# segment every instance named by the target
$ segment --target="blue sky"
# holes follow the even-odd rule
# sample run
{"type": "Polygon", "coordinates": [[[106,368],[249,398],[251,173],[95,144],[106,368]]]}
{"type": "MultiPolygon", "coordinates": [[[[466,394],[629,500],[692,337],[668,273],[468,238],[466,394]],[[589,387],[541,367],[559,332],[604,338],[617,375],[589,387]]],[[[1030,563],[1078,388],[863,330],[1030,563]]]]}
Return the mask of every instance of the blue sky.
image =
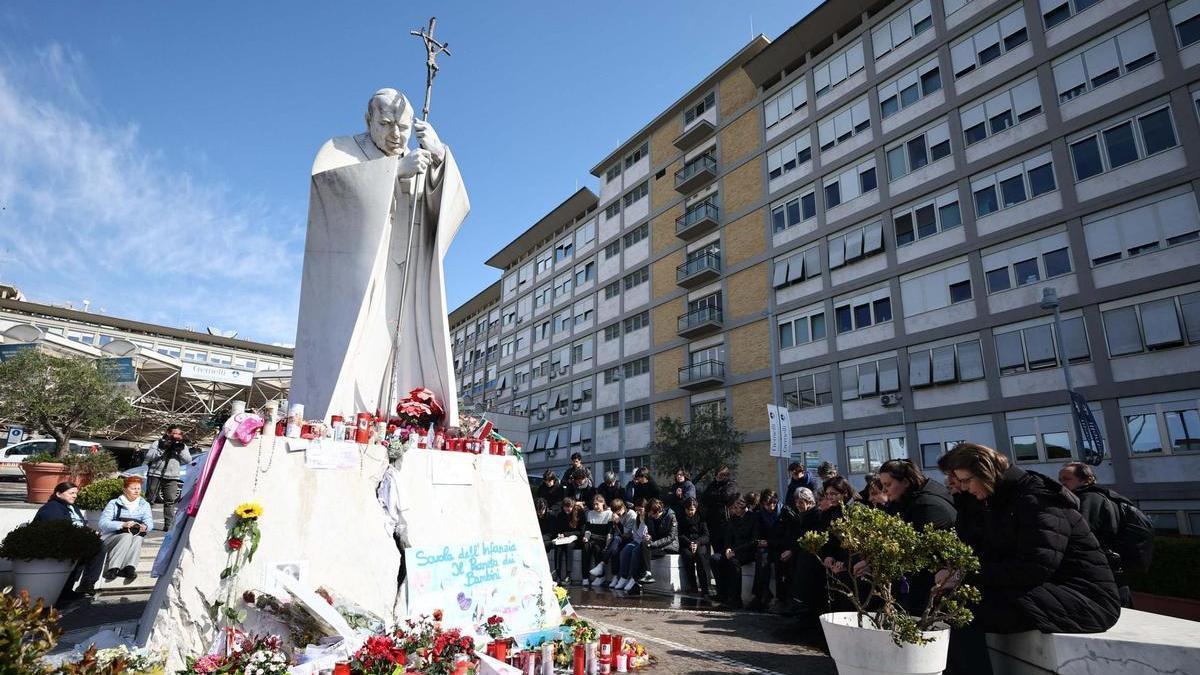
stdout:
{"type": "Polygon", "coordinates": [[[452,309],[499,277],[483,261],[579,187],[597,185],[587,170],[759,32],[775,38],[817,2],[508,2],[271,2],[14,2],[0,6],[0,282],[18,285],[32,301],[79,304],[88,298],[94,311],[169,325],[236,329],[243,338],[289,343],[294,336],[311,161],[325,138],[361,132],[363,108],[372,91],[396,85],[419,104],[424,86],[423,49],[407,32],[438,16],[438,35],[451,43],[434,91],[431,122],[456,154],[474,207],[446,258],[448,303],[452,309]]]}

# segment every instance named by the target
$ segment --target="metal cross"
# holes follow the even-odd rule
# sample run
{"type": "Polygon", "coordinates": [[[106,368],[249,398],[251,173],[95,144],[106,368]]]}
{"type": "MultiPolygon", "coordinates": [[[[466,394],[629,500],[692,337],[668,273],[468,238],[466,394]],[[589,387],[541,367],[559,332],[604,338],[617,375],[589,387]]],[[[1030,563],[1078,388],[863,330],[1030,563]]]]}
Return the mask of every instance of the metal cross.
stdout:
{"type": "Polygon", "coordinates": [[[436,24],[436,17],[431,17],[427,29],[409,31],[411,35],[422,39],[427,53],[427,77],[424,104],[422,112],[422,120],[427,120],[429,115],[433,81],[439,69],[436,60],[436,56],[441,53],[451,55],[447,43],[438,42],[433,35],[436,24]]]}

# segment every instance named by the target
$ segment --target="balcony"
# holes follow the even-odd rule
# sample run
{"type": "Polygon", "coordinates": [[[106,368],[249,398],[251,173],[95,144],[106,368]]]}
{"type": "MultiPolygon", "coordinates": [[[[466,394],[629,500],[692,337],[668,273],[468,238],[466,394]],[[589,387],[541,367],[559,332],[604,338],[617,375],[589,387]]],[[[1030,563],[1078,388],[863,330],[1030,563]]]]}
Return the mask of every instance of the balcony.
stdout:
{"type": "Polygon", "coordinates": [[[677,285],[686,288],[693,288],[718,278],[721,271],[721,261],[719,252],[707,251],[697,257],[687,261],[677,267],[677,285]]]}
{"type": "Polygon", "coordinates": [[[716,360],[705,360],[679,369],[678,378],[679,387],[690,390],[696,390],[723,384],[725,380],[724,363],[716,360]]]}
{"type": "Polygon", "coordinates": [[[715,124],[704,116],[695,120],[689,125],[685,126],[684,131],[672,142],[680,151],[686,151],[694,147],[701,141],[709,137],[715,131],[715,124]]]}
{"type": "Polygon", "coordinates": [[[687,241],[711,232],[719,226],[719,208],[713,203],[707,199],[691,206],[684,213],[676,219],[676,236],[687,241]]]}
{"type": "Polygon", "coordinates": [[[683,194],[687,194],[714,180],[717,175],[717,163],[714,157],[707,153],[688,162],[675,174],[676,190],[683,194]]]}
{"type": "Polygon", "coordinates": [[[689,338],[697,337],[718,331],[723,325],[723,313],[720,307],[703,307],[685,313],[678,318],[678,329],[677,333],[680,337],[689,338]]]}

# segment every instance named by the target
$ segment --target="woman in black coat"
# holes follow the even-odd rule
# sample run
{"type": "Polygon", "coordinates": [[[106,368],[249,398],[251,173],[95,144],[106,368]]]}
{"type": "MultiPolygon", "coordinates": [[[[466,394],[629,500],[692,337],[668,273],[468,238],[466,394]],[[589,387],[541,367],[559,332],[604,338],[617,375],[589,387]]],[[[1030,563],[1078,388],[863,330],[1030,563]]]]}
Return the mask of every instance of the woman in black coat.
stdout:
{"type": "Polygon", "coordinates": [[[723,541],[725,528],[728,517],[728,509],[739,496],[737,484],[733,479],[730,467],[723,465],[717,471],[713,479],[706,487],[699,498],[702,513],[709,530],[709,534],[714,546],[714,553],[718,542],[723,541]]]}
{"type": "MultiPolygon", "coordinates": [[[[73,482],[62,482],[56,485],[53,495],[44,505],[40,507],[33,518],[33,522],[67,520],[80,527],[87,527],[86,520],[82,512],[75,504],[80,489],[73,482]]],[[[102,550],[90,560],[80,562],[69,577],[57,603],[57,607],[64,607],[85,596],[91,596],[95,594],[94,584],[100,579],[106,552],[102,550]],[[78,589],[74,587],[78,581],[78,589]]]]}
{"type": "MultiPolygon", "coordinates": [[[[948,530],[955,526],[957,515],[949,490],[942,484],[926,477],[914,463],[906,459],[886,461],[879,470],[878,478],[887,500],[886,510],[902,519],[918,531],[923,531],[928,524],[937,529],[948,530]]],[[[922,573],[907,580],[907,589],[902,589],[901,596],[905,609],[911,614],[920,616],[926,607],[934,581],[932,574],[922,573]]]]}
{"type": "Polygon", "coordinates": [[[710,561],[711,551],[708,525],[700,515],[698,501],[692,497],[684,500],[681,514],[678,519],[678,530],[682,581],[685,592],[699,592],[709,596],[711,572],[710,561]]]}
{"type": "Polygon", "coordinates": [[[981,572],[975,580],[982,593],[982,602],[973,609],[975,618],[970,627],[957,631],[950,645],[950,662],[955,672],[990,673],[984,639],[987,632],[1010,633],[1037,629],[1042,632],[1097,633],[1110,629],[1120,617],[1120,603],[1113,574],[1104,554],[1078,508],[1078,499],[1050,477],[1011,466],[1007,457],[988,447],[964,442],[945,455],[940,465],[954,476],[960,488],[979,502],[982,508],[960,511],[960,535],[975,551],[981,561],[981,572]]]}

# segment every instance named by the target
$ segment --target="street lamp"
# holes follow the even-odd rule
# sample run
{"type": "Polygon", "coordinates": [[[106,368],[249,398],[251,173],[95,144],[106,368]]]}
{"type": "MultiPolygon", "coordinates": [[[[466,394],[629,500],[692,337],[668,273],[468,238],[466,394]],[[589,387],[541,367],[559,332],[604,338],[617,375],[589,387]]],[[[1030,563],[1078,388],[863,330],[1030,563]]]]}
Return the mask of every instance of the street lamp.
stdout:
{"type": "Polygon", "coordinates": [[[1080,455],[1084,454],[1084,438],[1075,400],[1076,396],[1073,386],[1070,369],[1069,360],[1065,351],[1062,335],[1062,326],[1060,312],[1060,304],[1055,287],[1044,287],[1039,307],[1044,310],[1053,310],[1055,343],[1058,354],[1061,360],[1076,439],[1080,446],[1080,455]]]}
{"type": "Polygon", "coordinates": [[[626,464],[625,423],[625,404],[624,383],[623,366],[616,366],[614,381],[618,384],[618,400],[619,404],[618,419],[618,441],[620,456],[618,470],[620,477],[620,484],[624,486],[626,479],[626,464]]]}

